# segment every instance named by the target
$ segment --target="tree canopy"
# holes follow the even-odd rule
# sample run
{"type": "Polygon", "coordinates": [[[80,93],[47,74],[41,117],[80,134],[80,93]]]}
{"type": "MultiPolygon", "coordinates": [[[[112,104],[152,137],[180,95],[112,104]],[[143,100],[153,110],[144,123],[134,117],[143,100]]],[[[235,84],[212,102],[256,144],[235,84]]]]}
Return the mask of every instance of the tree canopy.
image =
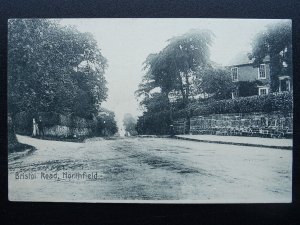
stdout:
{"type": "Polygon", "coordinates": [[[100,107],[100,111],[101,111],[96,117],[97,123],[96,130],[96,134],[102,136],[110,136],[116,134],[118,131],[117,122],[116,124],[115,116],[114,112],[111,111],[102,107],[100,107]]]}
{"type": "MultiPolygon", "coordinates": [[[[148,111],[144,114],[144,118],[138,120],[138,128],[144,127],[140,124],[145,124],[147,120],[147,116],[150,112],[152,113],[170,110],[175,105],[180,107],[187,108],[191,99],[197,94],[198,88],[195,81],[200,70],[202,70],[211,65],[209,48],[212,43],[214,35],[210,30],[192,30],[184,34],[170,39],[169,38],[167,46],[158,53],[152,54],[149,55],[144,63],[144,68],[145,74],[139,88],[136,92],[136,96],[144,98],[141,103],[148,111]],[[158,92],[153,91],[158,88],[158,92]]],[[[158,125],[162,125],[160,121],[161,117],[158,116],[156,120],[158,125]]],[[[165,125],[165,131],[168,130],[169,119],[164,121],[168,121],[165,125]]],[[[157,130],[154,126],[152,130],[157,130]]]]}
{"type": "Polygon", "coordinates": [[[81,33],[73,27],[61,26],[56,20],[42,19],[10,19],[8,22],[8,83],[9,111],[14,114],[24,110],[33,113],[37,113],[43,111],[60,113],[65,114],[72,114],[83,117],[89,117],[97,112],[98,108],[102,101],[106,99],[107,95],[106,81],[104,75],[105,70],[107,66],[107,60],[103,57],[99,48],[95,40],[91,34],[87,33],[81,33]]]}
{"type": "Polygon", "coordinates": [[[126,113],[124,116],[123,120],[123,124],[126,132],[128,136],[128,132],[130,136],[136,135],[137,134],[136,127],[137,120],[129,113],[126,113]]]}
{"type": "Polygon", "coordinates": [[[213,34],[207,30],[191,30],[191,31],[183,35],[172,38],[168,40],[168,45],[163,50],[158,53],[149,55],[144,64],[144,68],[146,72],[143,78],[143,82],[139,87],[138,94],[147,94],[153,89],[157,87],[161,88],[161,92],[167,96],[172,91],[178,92],[185,104],[188,104],[188,100],[193,89],[193,81],[196,71],[210,64],[209,55],[209,46],[211,46],[213,34]]]}
{"type": "Polygon", "coordinates": [[[218,100],[231,98],[231,93],[234,89],[234,85],[232,81],[231,74],[229,70],[218,67],[211,67],[201,71],[198,75],[198,79],[196,81],[200,93],[204,95],[208,94],[207,95],[211,98],[218,100]]]}
{"type": "Polygon", "coordinates": [[[292,77],[292,26],[291,21],[284,21],[275,24],[269,25],[266,29],[261,32],[257,34],[252,43],[252,51],[249,58],[254,60],[253,64],[256,66],[264,61],[265,57],[268,56],[270,57],[270,65],[271,87],[271,91],[274,92],[278,91],[279,82],[278,80],[278,76],[285,75],[292,77]]]}

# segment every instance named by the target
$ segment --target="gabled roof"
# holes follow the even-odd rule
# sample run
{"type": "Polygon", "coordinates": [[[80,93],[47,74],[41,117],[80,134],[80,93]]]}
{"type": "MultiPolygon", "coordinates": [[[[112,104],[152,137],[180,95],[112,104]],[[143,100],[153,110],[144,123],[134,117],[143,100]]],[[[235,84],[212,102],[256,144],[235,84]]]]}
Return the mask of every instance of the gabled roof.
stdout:
{"type": "MultiPolygon", "coordinates": [[[[248,56],[248,53],[246,52],[241,52],[239,53],[229,61],[228,66],[228,67],[235,66],[249,65],[253,63],[253,60],[250,60],[248,56]]],[[[269,61],[269,56],[266,56],[264,60],[262,61],[267,62],[269,61]]]]}
{"type": "Polygon", "coordinates": [[[236,55],[229,61],[228,66],[234,66],[238,65],[251,64],[253,63],[253,61],[249,59],[248,54],[247,52],[241,52],[236,55]]]}

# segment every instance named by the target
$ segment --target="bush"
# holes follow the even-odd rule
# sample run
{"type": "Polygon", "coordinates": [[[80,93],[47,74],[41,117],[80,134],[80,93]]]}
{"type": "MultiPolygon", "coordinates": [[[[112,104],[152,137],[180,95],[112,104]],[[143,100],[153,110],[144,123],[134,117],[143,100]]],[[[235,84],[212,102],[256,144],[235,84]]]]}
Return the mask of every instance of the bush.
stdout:
{"type": "Polygon", "coordinates": [[[79,128],[87,128],[88,126],[86,119],[74,116],[72,119],[72,126],[70,127],[79,128]]]}
{"type": "Polygon", "coordinates": [[[259,80],[254,80],[256,81],[241,81],[237,82],[238,94],[240,97],[244,97],[253,96],[257,94],[258,92],[258,86],[263,85],[263,82],[259,80]]]}
{"type": "Polygon", "coordinates": [[[170,133],[170,123],[171,125],[170,116],[170,111],[162,111],[160,112],[154,113],[144,112],[144,114],[138,118],[136,128],[138,134],[147,134],[151,135],[152,134],[156,134],[161,135],[170,133]]]}
{"type": "Polygon", "coordinates": [[[97,117],[95,122],[96,124],[94,128],[91,129],[95,129],[95,135],[98,136],[111,136],[117,133],[118,131],[117,123],[116,122],[114,113],[110,113],[110,114],[103,116],[105,115],[99,116],[97,117]]]}
{"type": "Polygon", "coordinates": [[[11,116],[8,116],[8,144],[9,150],[14,147],[14,146],[18,144],[18,143],[15,132],[14,127],[14,126],[11,116]]]}
{"type": "Polygon", "coordinates": [[[16,133],[22,134],[24,135],[28,135],[32,134],[32,120],[34,116],[32,114],[25,112],[20,112],[14,116],[14,124],[16,133]]]}
{"type": "MultiPolygon", "coordinates": [[[[70,127],[72,126],[72,119],[70,115],[66,116],[68,115],[59,115],[59,121],[56,122],[58,123],[55,123],[58,125],[70,127]]],[[[55,124],[51,124],[54,125],[55,125],[55,124]]]]}
{"type": "Polygon", "coordinates": [[[173,114],[173,118],[175,119],[188,117],[186,116],[190,114],[188,114],[189,112],[189,110],[182,109],[182,110],[175,111],[173,114]]]}

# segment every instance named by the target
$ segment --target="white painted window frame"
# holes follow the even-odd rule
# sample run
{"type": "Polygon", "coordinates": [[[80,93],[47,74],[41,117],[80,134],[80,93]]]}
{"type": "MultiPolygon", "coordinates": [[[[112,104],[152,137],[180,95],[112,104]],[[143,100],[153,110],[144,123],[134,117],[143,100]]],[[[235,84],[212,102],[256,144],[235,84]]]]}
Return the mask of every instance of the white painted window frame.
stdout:
{"type": "Polygon", "coordinates": [[[260,91],[265,90],[266,90],[266,96],[269,92],[269,88],[267,87],[259,87],[258,92],[259,95],[265,95],[260,93],[262,92],[260,91]]]}
{"type": "Polygon", "coordinates": [[[233,82],[237,82],[238,80],[238,76],[239,78],[238,73],[239,75],[239,71],[238,67],[232,67],[231,70],[232,80],[233,82]],[[233,71],[235,68],[237,72],[236,73],[237,77],[236,75],[236,79],[234,79],[234,76],[233,71]]]}
{"type": "Polygon", "coordinates": [[[258,68],[258,79],[261,80],[266,79],[267,78],[266,69],[266,64],[260,64],[258,68]],[[260,75],[260,66],[264,65],[262,66],[264,66],[264,75],[266,76],[262,77],[260,75]]]}

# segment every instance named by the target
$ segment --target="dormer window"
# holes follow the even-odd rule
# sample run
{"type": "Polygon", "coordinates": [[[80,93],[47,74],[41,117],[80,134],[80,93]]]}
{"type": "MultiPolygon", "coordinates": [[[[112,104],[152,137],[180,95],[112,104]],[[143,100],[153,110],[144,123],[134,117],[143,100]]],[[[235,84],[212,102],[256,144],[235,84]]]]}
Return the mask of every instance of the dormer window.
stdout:
{"type": "Polygon", "coordinates": [[[238,81],[238,67],[234,67],[232,69],[231,67],[232,80],[235,81],[233,82],[238,81]]]}
{"type": "Polygon", "coordinates": [[[266,79],[266,65],[264,64],[260,64],[258,70],[258,79],[266,79]]]}

